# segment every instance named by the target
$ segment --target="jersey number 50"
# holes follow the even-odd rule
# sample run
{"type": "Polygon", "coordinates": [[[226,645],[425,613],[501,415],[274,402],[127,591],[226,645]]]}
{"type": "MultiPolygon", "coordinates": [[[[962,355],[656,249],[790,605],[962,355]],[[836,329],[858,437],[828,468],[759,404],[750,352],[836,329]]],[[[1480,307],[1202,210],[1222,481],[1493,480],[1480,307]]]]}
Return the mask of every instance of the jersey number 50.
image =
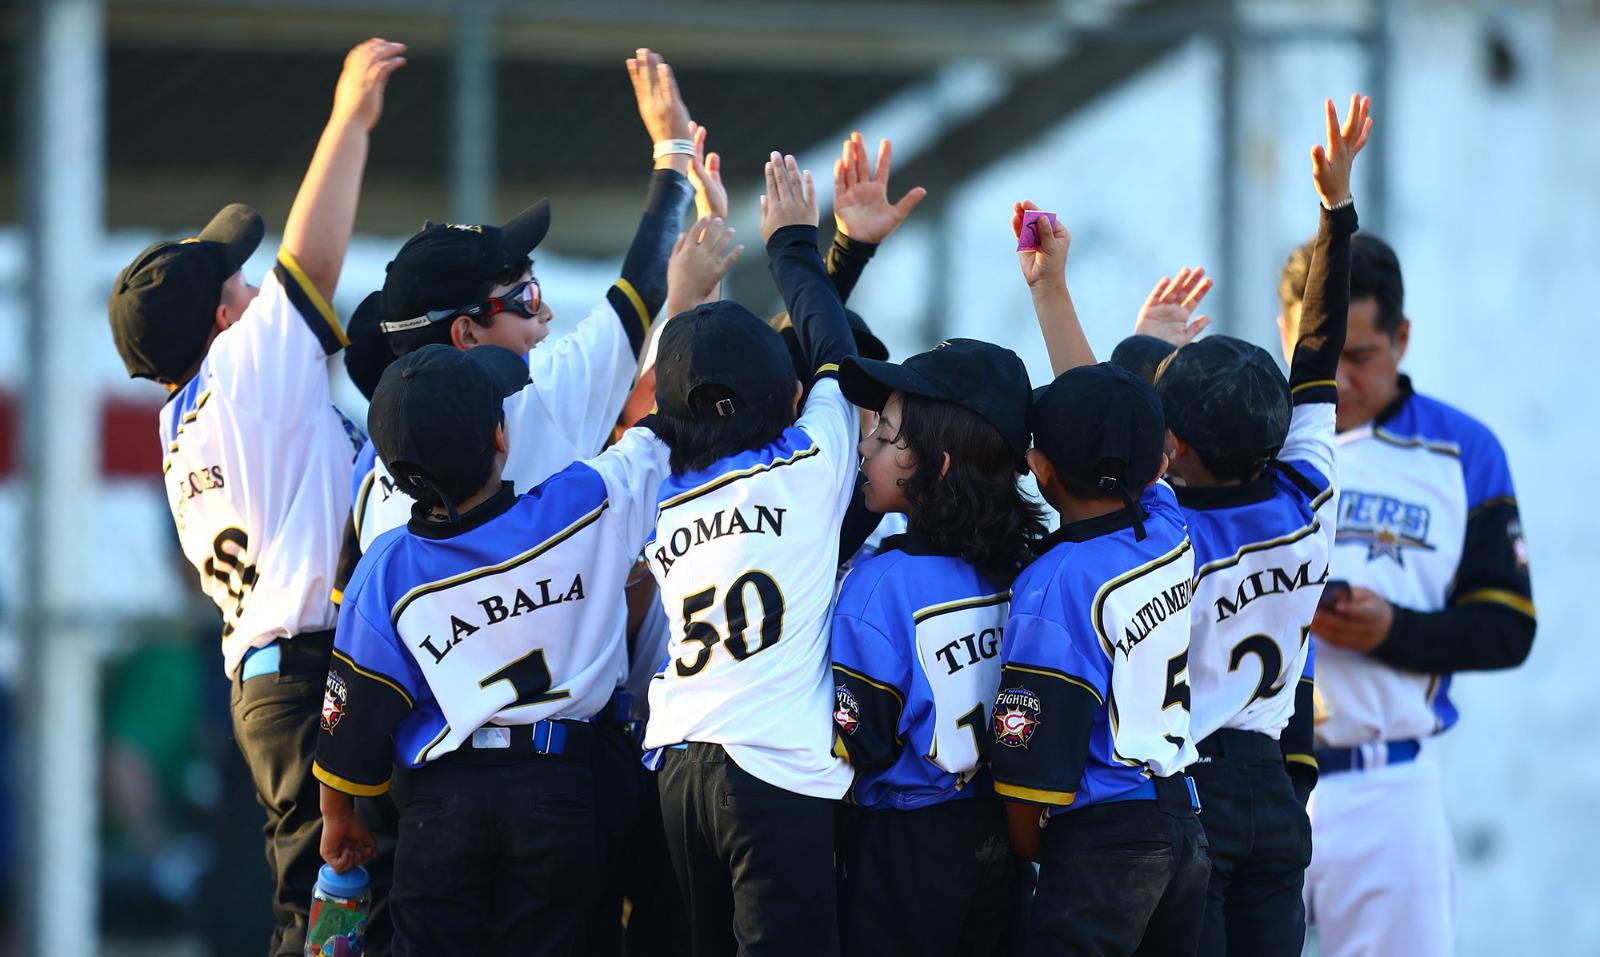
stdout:
{"type": "Polygon", "coordinates": [[[721,642],[736,660],[743,660],[777,643],[781,636],[784,607],[783,595],[776,582],[764,571],[751,571],[740,577],[729,588],[722,604],[728,631],[725,639],[710,622],[696,620],[695,616],[712,607],[716,601],[716,585],[687,597],[683,601],[684,640],[702,645],[691,661],[675,660],[675,667],[679,677],[690,677],[702,671],[709,662],[714,648],[721,642]],[[749,621],[746,594],[752,588],[761,605],[760,643],[752,648],[747,639],[749,621]]]}

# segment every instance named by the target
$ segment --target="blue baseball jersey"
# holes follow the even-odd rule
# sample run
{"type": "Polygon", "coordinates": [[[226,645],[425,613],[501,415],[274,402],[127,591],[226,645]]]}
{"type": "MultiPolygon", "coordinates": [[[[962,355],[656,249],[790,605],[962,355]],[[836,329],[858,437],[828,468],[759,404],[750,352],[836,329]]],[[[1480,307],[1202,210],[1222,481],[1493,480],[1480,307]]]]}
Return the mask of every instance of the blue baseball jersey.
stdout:
{"type": "Polygon", "coordinates": [[[1130,509],[1062,526],[1047,542],[1049,550],[1023,571],[1014,584],[1002,649],[1002,674],[992,716],[994,743],[991,759],[996,793],[1008,800],[1059,808],[1077,808],[1123,795],[1151,779],[1179,773],[1197,756],[1189,728],[1190,689],[1187,683],[1193,553],[1173,491],[1162,481],[1145,490],[1135,508],[1142,510],[1142,538],[1130,509]]]}
{"type": "Polygon", "coordinates": [[[872,808],[914,809],[973,794],[968,786],[982,766],[989,749],[989,704],[994,700],[1000,677],[1000,649],[1009,603],[1009,590],[995,586],[962,558],[936,553],[926,537],[911,533],[885,538],[877,555],[859,562],[843,582],[832,624],[832,652],[836,705],[834,712],[836,750],[857,772],[850,794],[855,803],[872,808]]]}
{"type": "Polygon", "coordinates": [[[601,457],[571,465],[522,496],[515,495],[510,482],[455,524],[431,523],[420,517],[384,534],[358,564],[340,610],[313,771],[324,784],[347,793],[371,796],[387,789],[392,765],[419,767],[457,748],[484,727],[528,724],[547,719],[585,720],[600,711],[626,673],[624,585],[654,518],[654,493],[667,470],[665,448],[645,429],[633,429],[601,457]]]}

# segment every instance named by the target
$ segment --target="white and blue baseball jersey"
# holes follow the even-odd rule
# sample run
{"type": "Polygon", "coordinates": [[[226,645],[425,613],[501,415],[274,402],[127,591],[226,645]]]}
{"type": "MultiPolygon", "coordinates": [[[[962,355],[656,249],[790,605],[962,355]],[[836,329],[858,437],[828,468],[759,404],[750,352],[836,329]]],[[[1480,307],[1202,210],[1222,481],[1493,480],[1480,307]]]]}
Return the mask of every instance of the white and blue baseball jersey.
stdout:
{"type": "Polygon", "coordinates": [[[359,563],[341,607],[323,709],[314,772],[323,783],[347,793],[370,796],[387,790],[392,765],[416,768],[456,749],[481,729],[558,719],[585,720],[601,710],[626,670],[624,585],[654,515],[648,494],[666,473],[666,451],[646,429],[633,429],[614,447],[593,460],[573,464],[526,494],[517,497],[510,484],[454,525],[417,518],[381,537],[359,563]]]}
{"type": "Polygon", "coordinates": [[[164,482],[183,552],[199,573],[202,590],[216,603],[223,616],[222,642],[226,669],[232,675],[247,649],[299,634],[333,628],[336,610],[329,600],[339,554],[341,528],[350,506],[350,473],[361,433],[332,406],[326,358],[347,343],[334,313],[287,250],[280,250],[274,267],[239,320],[216,337],[192,380],[171,395],[160,416],[164,482]]]}
{"type": "Polygon", "coordinates": [[[1277,739],[1295,711],[1297,682],[1305,671],[1311,620],[1328,577],[1334,542],[1338,490],[1334,457],[1335,406],[1327,401],[1294,406],[1289,433],[1276,464],[1261,477],[1245,484],[1175,489],[1194,551],[1195,571],[1189,663],[1192,693],[1191,736],[1199,742],[1221,728],[1261,732],[1277,739]]]}
{"type": "Polygon", "coordinates": [[[1045,542],[1050,548],[1015,580],[1002,649],[1002,674],[991,721],[995,744],[991,757],[996,793],[1008,800],[1070,810],[1123,795],[1150,780],[1180,772],[1197,757],[1190,730],[1189,643],[1193,553],[1173,491],[1159,481],[1140,495],[1145,535],[1141,539],[1128,510],[1064,525],[1045,542]]]}
{"type": "Polygon", "coordinates": [[[671,624],[667,660],[650,685],[646,747],[653,749],[694,741],[721,745],[742,769],[768,783],[804,795],[837,799],[850,787],[852,770],[832,752],[833,701],[828,639],[836,589],[840,526],[851,495],[859,419],[830,372],[820,375],[796,424],[770,445],[723,459],[706,469],[674,476],[662,483],[656,528],[645,552],[671,624]]]}
{"type": "Polygon", "coordinates": [[[990,749],[989,712],[1000,681],[1000,651],[1009,604],[1009,590],[995,586],[962,558],[938,553],[925,536],[908,533],[885,539],[877,556],[860,561],[845,579],[832,623],[832,653],[835,688],[834,731],[838,751],[855,769],[852,802],[869,808],[915,809],[974,794],[967,786],[980,770],[990,749]]]}
{"type": "MultiPolygon", "coordinates": [[[[527,491],[576,460],[597,455],[611,434],[634,382],[637,362],[627,323],[641,323],[647,332],[651,321],[636,295],[609,294],[570,333],[541,344],[529,353],[530,384],[504,402],[509,449],[503,474],[519,493],[527,491]]],[[[414,500],[397,488],[387,468],[368,443],[357,466],[352,492],[354,529],[363,553],[382,534],[409,521],[414,500]]],[[[619,279],[614,291],[627,281],[619,279]]]]}
{"type": "Polygon", "coordinates": [[[1367,656],[1322,643],[1317,647],[1318,746],[1335,747],[1426,737],[1449,728],[1458,716],[1449,695],[1451,671],[1471,667],[1503,667],[1521,658],[1482,653],[1472,630],[1482,623],[1429,613],[1472,608],[1507,617],[1531,632],[1534,616],[1526,552],[1510,471],[1502,447],[1487,427],[1445,403],[1413,392],[1408,380],[1401,379],[1401,398],[1374,421],[1337,436],[1341,485],[1337,537],[1331,576],[1374,591],[1397,607],[1395,624],[1386,643],[1367,656]]]}

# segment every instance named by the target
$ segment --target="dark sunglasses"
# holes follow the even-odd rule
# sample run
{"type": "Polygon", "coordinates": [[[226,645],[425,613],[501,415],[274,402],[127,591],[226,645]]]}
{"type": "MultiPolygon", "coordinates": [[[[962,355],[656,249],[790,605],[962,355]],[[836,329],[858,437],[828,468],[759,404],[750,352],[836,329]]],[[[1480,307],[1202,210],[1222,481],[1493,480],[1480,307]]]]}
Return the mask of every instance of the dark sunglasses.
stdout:
{"type": "Polygon", "coordinates": [[[537,279],[530,278],[507,291],[503,296],[484,299],[464,308],[449,308],[429,311],[425,315],[429,323],[451,319],[457,316],[466,316],[482,327],[491,325],[494,316],[504,312],[514,313],[524,318],[532,318],[538,313],[542,304],[542,293],[537,279]]]}

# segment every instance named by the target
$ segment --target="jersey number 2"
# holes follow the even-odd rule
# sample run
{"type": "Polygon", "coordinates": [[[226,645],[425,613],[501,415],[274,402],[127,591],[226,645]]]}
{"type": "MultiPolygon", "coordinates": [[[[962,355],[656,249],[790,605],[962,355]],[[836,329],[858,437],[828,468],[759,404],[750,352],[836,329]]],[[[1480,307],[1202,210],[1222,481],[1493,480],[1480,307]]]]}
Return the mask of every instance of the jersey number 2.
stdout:
{"type": "Polygon", "coordinates": [[[712,624],[694,619],[696,615],[712,607],[716,600],[716,586],[686,597],[682,607],[685,641],[702,645],[691,661],[675,660],[675,667],[679,677],[691,677],[706,667],[717,644],[721,643],[736,660],[743,660],[777,643],[781,636],[784,605],[782,593],[775,581],[765,572],[751,571],[737,579],[727,591],[723,604],[728,633],[725,639],[712,624]],[[760,643],[752,648],[746,635],[750,624],[745,591],[753,587],[761,606],[760,643]]]}

